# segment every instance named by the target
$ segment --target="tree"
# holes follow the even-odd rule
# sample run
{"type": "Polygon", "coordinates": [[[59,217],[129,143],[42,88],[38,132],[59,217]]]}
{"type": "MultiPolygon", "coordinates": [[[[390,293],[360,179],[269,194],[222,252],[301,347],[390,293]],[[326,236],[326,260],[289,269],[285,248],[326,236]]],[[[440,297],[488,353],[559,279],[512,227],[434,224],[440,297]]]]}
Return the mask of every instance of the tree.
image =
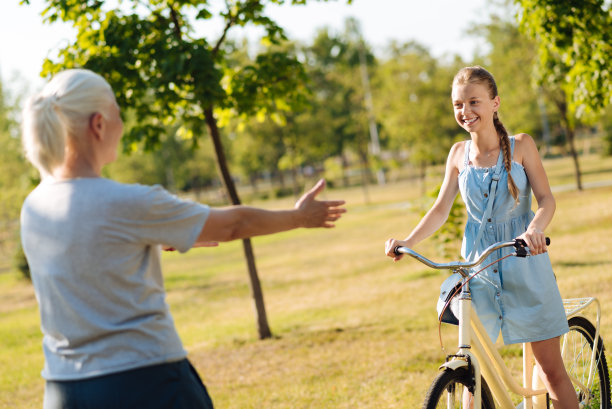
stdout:
{"type": "Polygon", "coordinates": [[[377,82],[380,82],[375,105],[380,112],[383,119],[383,128],[391,150],[398,152],[407,152],[409,161],[419,170],[423,196],[426,194],[424,183],[427,166],[444,162],[452,145],[461,136],[461,130],[456,123],[452,112],[451,95],[451,83],[454,74],[462,64],[458,60],[448,66],[441,65],[429,53],[426,48],[416,42],[402,44],[392,43],[389,48],[390,57],[380,68],[377,74],[377,82]]]}
{"type": "Polygon", "coordinates": [[[13,265],[22,273],[25,278],[30,279],[29,267],[21,247],[19,237],[19,213],[24,199],[37,181],[36,175],[32,167],[25,160],[19,136],[19,126],[16,118],[21,92],[17,91],[17,98],[6,91],[2,82],[0,80],[0,144],[2,148],[0,156],[0,250],[7,260],[6,254],[13,254],[13,265]]]}
{"type": "MultiPolygon", "coordinates": [[[[262,27],[265,33],[263,40],[271,45],[286,39],[283,29],[264,14],[266,4],[284,4],[286,0],[228,0],[216,17],[225,23],[219,38],[212,42],[198,35],[194,23],[213,19],[212,6],[206,0],[126,0],[112,7],[102,0],[47,0],[48,7],[43,13],[45,23],[50,23],[59,20],[72,23],[78,32],[73,43],[60,50],[58,63],[46,59],[43,66],[43,74],[48,75],[69,67],[85,67],[102,74],[115,90],[118,103],[134,113],[138,124],[126,132],[124,139],[126,149],[132,149],[141,142],[148,151],[159,145],[166,128],[176,125],[180,126],[179,132],[196,143],[207,128],[217,157],[218,170],[233,205],[241,203],[228,167],[217,119],[222,110],[230,115],[243,116],[272,112],[282,109],[291,110],[292,106],[303,99],[304,69],[297,59],[285,53],[265,49],[248,65],[233,65],[225,59],[225,46],[228,32],[234,27],[252,24],[262,27]]],[[[257,316],[257,326],[260,339],[271,337],[251,241],[247,239],[243,243],[257,316]]],[[[291,4],[304,4],[307,0],[292,0],[291,4]]]]}
{"type": "MultiPolygon", "coordinates": [[[[318,89],[311,76],[311,62],[305,63],[305,78],[304,85],[307,91],[299,107],[289,112],[273,112],[263,115],[259,115],[246,121],[242,119],[232,121],[231,125],[235,140],[241,140],[233,145],[234,160],[238,163],[244,174],[248,176],[254,188],[256,176],[266,173],[277,177],[281,186],[277,192],[285,194],[290,192],[286,189],[284,175],[288,172],[292,174],[293,193],[297,195],[300,188],[298,182],[305,168],[319,169],[323,159],[334,152],[329,150],[325,131],[321,132],[321,124],[327,121],[318,121],[318,89]]],[[[301,57],[305,54],[301,46],[290,41],[274,46],[274,50],[301,57]]],[[[248,59],[248,56],[238,55],[237,58],[248,59]]],[[[239,49],[238,54],[243,54],[239,49]]]]}
{"type": "Polygon", "coordinates": [[[566,1],[546,0],[514,0],[520,7],[517,18],[521,29],[537,42],[539,59],[536,74],[538,82],[553,100],[559,111],[575,166],[577,189],[582,190],[580,167],[574,141],[576,122],[591,123],[612,99],[612,73],[610,69],[612,62],[612,15],[609,2],[602,0],[570,0],[566,1]]]}
{"type": "MultiPolygon", "coordinates": [[[[376,59],[363,40],[355,21],[349,18],[345,23],[344,32],[336,35],[332,34],[326,29],[320,30],[312,44],[304,50],[308,62],[307,72],[313,84],[314,94],[311,111],[314,122],[310,128],[312,132],[311,138],[318,138],[318,145],[325,148],[329,156],[340,155],[343,171],[349,166],[348,155],[350,150],[358,156],[362,169],[362,184],[365,189],[371,178],[369,149],[368,113],[365,101],[365,91],[362,81],[362,69],[371,70],[375,67],[376,59]]],[[[343,176],[344,183],[348,185],[348,178],[343,176]]]]}
{"type": "Polygon", "coordinates": [[[491,46],[489,51],[484,55],[477,57],[483,59],[484,65],[495,77],[501,99],[501,119],[505,126],[511,134],[515,132],[525,132],[540,140],[544,131],[541,116],[536,114],[539,110],[538,100],[539,96],[538,89],[532,85],[532,68],[535,64],[536,54],[535,42],[520,32],[515,21],[492,15],[490,21],[472,30],[471,34],[485,39],[491,46]]]}

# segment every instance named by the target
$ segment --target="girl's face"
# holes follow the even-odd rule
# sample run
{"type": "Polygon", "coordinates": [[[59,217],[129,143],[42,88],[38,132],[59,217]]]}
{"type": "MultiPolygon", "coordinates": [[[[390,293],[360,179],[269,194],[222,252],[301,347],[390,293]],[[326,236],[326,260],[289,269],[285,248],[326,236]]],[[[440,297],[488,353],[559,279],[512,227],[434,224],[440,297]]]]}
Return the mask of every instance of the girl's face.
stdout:
{"type": "Polygon", "coordinates": [[[500,102],[499,95],[491,100],[488,89],[485,85],[476,83],[468,83],[460,85],[454,85],[452,91],[452,99],[454,110],[455,119],[462,128],[471,133],[486,129],[493,127],[493,115],[498,110],[500,102]]]}

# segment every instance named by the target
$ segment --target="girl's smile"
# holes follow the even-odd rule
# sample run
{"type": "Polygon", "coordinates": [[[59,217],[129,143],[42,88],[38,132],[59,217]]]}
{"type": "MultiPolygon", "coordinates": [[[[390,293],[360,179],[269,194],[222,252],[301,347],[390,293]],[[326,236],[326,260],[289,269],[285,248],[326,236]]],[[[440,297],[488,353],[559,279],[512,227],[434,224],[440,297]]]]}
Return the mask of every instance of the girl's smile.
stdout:
{"type": "Polygon", "coordinates": [[[468,132],[475,132],[481,129],[483,125],[487,127],[493,126],[493,116],[499,107],[499,97],[491,98],[489,94],[489,90],[484,85],[476,83],[468,83],[454,86],[452,92],[452,98],[454,109],[455,118],[458,124],[468,132]]]}

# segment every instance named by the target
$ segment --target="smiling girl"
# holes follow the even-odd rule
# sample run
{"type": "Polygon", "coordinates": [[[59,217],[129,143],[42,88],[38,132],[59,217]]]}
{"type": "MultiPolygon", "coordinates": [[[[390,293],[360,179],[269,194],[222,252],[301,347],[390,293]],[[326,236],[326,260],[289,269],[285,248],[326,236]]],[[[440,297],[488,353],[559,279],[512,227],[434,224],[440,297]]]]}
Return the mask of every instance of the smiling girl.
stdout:
{"type": "MultiPolygon", "coordinates": [[[[536,145],[531,137],[525,133],[509,136],[498,116],[500,102],[494,77],[483,67],[464,67],[455,76],[452,86],[452,100],[456,122],[470,134],[470,140],[458,142],[451,148],[447,161],[445,175],[439,195],[433,206],[405,240],[388,239],[385,247],[386,255],[397,261],[403,256],[393,253],[397,246],[412,247],[438,230],[447,219],[454,199],[459,192],[466,206],[468,216],[462,246],[462,256],[467,260],[474,260],[491,244],[516,238],[524,239],[533,255],[525,260],[512,257],[490,265],[471,281],[473,304],[491,339],[495,341],[501,331],[505,344],[530,342],[541,377],[549,392],[555,408],[578,409],[577,398],[562,361],[559,336],[569,331],[561,298],[547,253],[544,231],[549,224],[555,211],[555,202],[536,145]],[[538,205],[535,215],[531,208],[531,193],[532,189],[538,205]],[[491,189],[493,180],[497,182],[497,189],[491,189]],[[486,210],[490,200],[491,210],[486,210]]],[[[481,264],[485,266],[508,253],[500,250],[500,254],[494,254],[481,264]]]]}

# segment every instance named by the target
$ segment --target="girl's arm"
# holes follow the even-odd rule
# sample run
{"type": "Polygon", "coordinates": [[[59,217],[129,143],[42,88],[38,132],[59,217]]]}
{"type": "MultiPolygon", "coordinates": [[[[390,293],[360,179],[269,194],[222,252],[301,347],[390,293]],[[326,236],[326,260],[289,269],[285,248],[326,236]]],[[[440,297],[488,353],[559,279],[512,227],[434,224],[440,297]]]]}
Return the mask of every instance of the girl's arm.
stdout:
{"type": "Polygon", "coordinates": [[[454,200],[459,190],[458,177],[459,172],[458,165],[463,155],[464,142],[460,142],[453,145],[448,156],[446,165],[445,176],[438,196],[432,207],[405,240],[397,240],[392,238],[388,240],[385,245],[385,252],[387,256],[391,257],[396,261],[400,260],[403,255],[398,255],[394,254],[394,249],[398,246],[412,247],[432,234],[440,228],[447,219],[454,200]]]}
{"type": "Polygon", "coordinates": [[[527,134],[520,134],[516,136],[515,159],[524,167],[538,205],[538,208],[533,219],[529,225],[526,232],[518,237],[525,240],[530,250],[531,254],[539,254],[546,251],[545,236],[544,232],[551,221],[556,209],[556,203],[550,188],[549,182],[533,138],[527,134]]]}

